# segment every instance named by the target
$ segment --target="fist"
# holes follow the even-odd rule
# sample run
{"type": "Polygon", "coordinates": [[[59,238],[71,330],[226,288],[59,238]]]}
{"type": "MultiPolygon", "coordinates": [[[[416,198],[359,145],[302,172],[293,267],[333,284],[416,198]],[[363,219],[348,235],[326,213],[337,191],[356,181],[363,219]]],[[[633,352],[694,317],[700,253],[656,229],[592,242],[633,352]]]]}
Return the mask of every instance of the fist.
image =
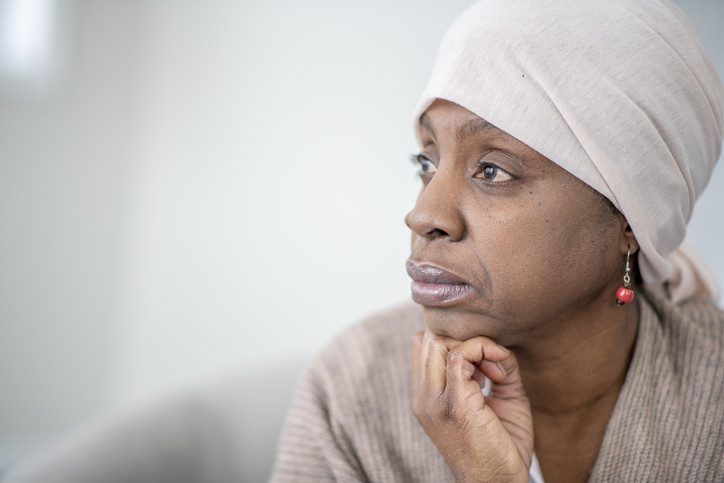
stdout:
{"type": "Polygon", "coordinates": [[[528,481],[533,449],[533,426],[530,405],[525,393],[514,354],[487,337],[478,337],[462,342],[426,331],[416,334],[413,340],[413,372],[414,382],[413,413],[446,461],[458,481],[528,481]],[[486,377],[491,381],[491,392],[486,396],[482,395],[486,377]]]}

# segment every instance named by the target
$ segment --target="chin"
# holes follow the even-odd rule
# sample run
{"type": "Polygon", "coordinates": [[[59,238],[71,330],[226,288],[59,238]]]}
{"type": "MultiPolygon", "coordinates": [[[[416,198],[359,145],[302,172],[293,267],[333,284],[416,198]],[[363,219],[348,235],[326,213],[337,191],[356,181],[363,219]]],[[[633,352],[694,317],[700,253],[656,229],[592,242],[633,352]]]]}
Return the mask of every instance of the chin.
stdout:
{"type": "Polygon", "coordinates": [[[427,326],[430,331],[437,335],[448,337],[461,341],[464,341],[479,336],[485,336],[501,344],[505,345],[504,340],[508,338],[505,329],[511,330],[509,326],[501,321],[486,315],[467,312],[463,313],[449,309],[424,307],[424,312],[427,326]]]}

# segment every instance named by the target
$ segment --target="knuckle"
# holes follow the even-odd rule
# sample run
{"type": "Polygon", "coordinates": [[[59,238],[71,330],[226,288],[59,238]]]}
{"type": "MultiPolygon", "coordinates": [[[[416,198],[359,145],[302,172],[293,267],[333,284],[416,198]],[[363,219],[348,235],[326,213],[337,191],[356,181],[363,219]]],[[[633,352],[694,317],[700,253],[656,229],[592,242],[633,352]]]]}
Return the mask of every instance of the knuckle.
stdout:
{"type": "Polygon", "coordinates": [[[518,363],[516,358],[514,357],[509,358],[511,359],[510,365],[508,371],[508,373],[512,373],[518,370],[518,363]]]}
{"type": "Polygon", "coordinates": [[[413,401],[413,413],[416,419],[424,426],[433,426],[436,424],[437,420],[436,414],[431,405],[427,399],[417,399],[413,401]]]}
{"type": "Polygon", "coordinates": [[[440,397],[436,399],[436,413],[440,419],[444,422],[454,422],[458,419],[456,409],[455,400],[450,396],[445,394],[440,397]]]}
{"type": "Polygon", "coordinates": [[[469,415],[470,410],[464,410],[465,406],[465,401],[459,402],[454,395],[448,392],[444,392],[438,395],[432,395],[420,388],[415,390],[412,403],[412,411],[416,419],[424,425],[458,425],[465,422],[469,415]]]}
{"type": "Polygon", "coordinates": [[[462,354],[458,351],[454,349],[448,352],[446,356],[448,364],[456,365],[460,365],[464,363],[466,361],[465,360],[462,354]]]}
{"type": "Polygon", "coordinates": [[[446,355],[447,351],[447,349],[443,343],[442,343],[438,340],[434,340],[431,345],[431,350],[433,350],[443,355],[446,355]]]}
{"type": "Polygon", "coordinates": [[[413,401],[413,407],[412,405],[413,413],[418,420],[423,416],[426,414],[425,407],[425,405],[421,402],[419,398],[415,398],[413,401]]]}
{"type": "Polygon", "coordinates": [[[412,409],[415,416],[420,422],[425,422],[433,424],[445,424],[457,421],[458,417],[454,402],[449,396],[443,394],[438,397],[429,397],[423,398],[417,397],[413,399],[412,409]]]}

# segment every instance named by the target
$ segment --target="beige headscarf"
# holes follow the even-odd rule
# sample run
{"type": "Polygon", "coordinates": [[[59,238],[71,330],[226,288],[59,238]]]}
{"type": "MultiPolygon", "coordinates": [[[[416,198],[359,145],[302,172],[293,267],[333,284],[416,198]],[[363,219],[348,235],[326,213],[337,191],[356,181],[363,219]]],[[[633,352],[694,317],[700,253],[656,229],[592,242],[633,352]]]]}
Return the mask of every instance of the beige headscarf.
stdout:
{"type": "Polygon", "coordinates": [[[698,295],[717,298],[716,280],[703,260],[683,241],[694,203],[708,182],[720,152],[724,126],[724,87],[691,24],[676,6],[665,0],[482,0],[465,11],[450,28],[442,41],[432,77],[417,107],[415,120],[437,97],[457,103],[527,144],[607,197],[626,216],[640,246],[639,265],[645,284],[665,284],[670,298],[677,303],[698,295]]]}

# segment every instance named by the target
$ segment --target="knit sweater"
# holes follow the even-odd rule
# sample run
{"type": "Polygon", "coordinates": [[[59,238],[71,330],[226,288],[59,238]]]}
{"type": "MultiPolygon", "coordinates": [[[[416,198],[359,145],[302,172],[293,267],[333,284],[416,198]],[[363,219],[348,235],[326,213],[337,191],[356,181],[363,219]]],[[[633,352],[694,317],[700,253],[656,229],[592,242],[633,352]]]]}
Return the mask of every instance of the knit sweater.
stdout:
{"type": "MultiPolygon", "coordinates": [[[[272,482],[307,481],[434,482],[455,481],[445,462],[412,413],[411,336],[425,328],[422,310],[415,305],[407,304],[363,321],[341,334],[308,367],[298,388],[280,440],[272,482]]],[[[711,303],[698,300],[675,306],[656,293],[641,290],[639,330],[631,363],[606,431],[599,455],[590,477],[590,481],[639,482],[724,481],[724,313],[711,303]]]]}

